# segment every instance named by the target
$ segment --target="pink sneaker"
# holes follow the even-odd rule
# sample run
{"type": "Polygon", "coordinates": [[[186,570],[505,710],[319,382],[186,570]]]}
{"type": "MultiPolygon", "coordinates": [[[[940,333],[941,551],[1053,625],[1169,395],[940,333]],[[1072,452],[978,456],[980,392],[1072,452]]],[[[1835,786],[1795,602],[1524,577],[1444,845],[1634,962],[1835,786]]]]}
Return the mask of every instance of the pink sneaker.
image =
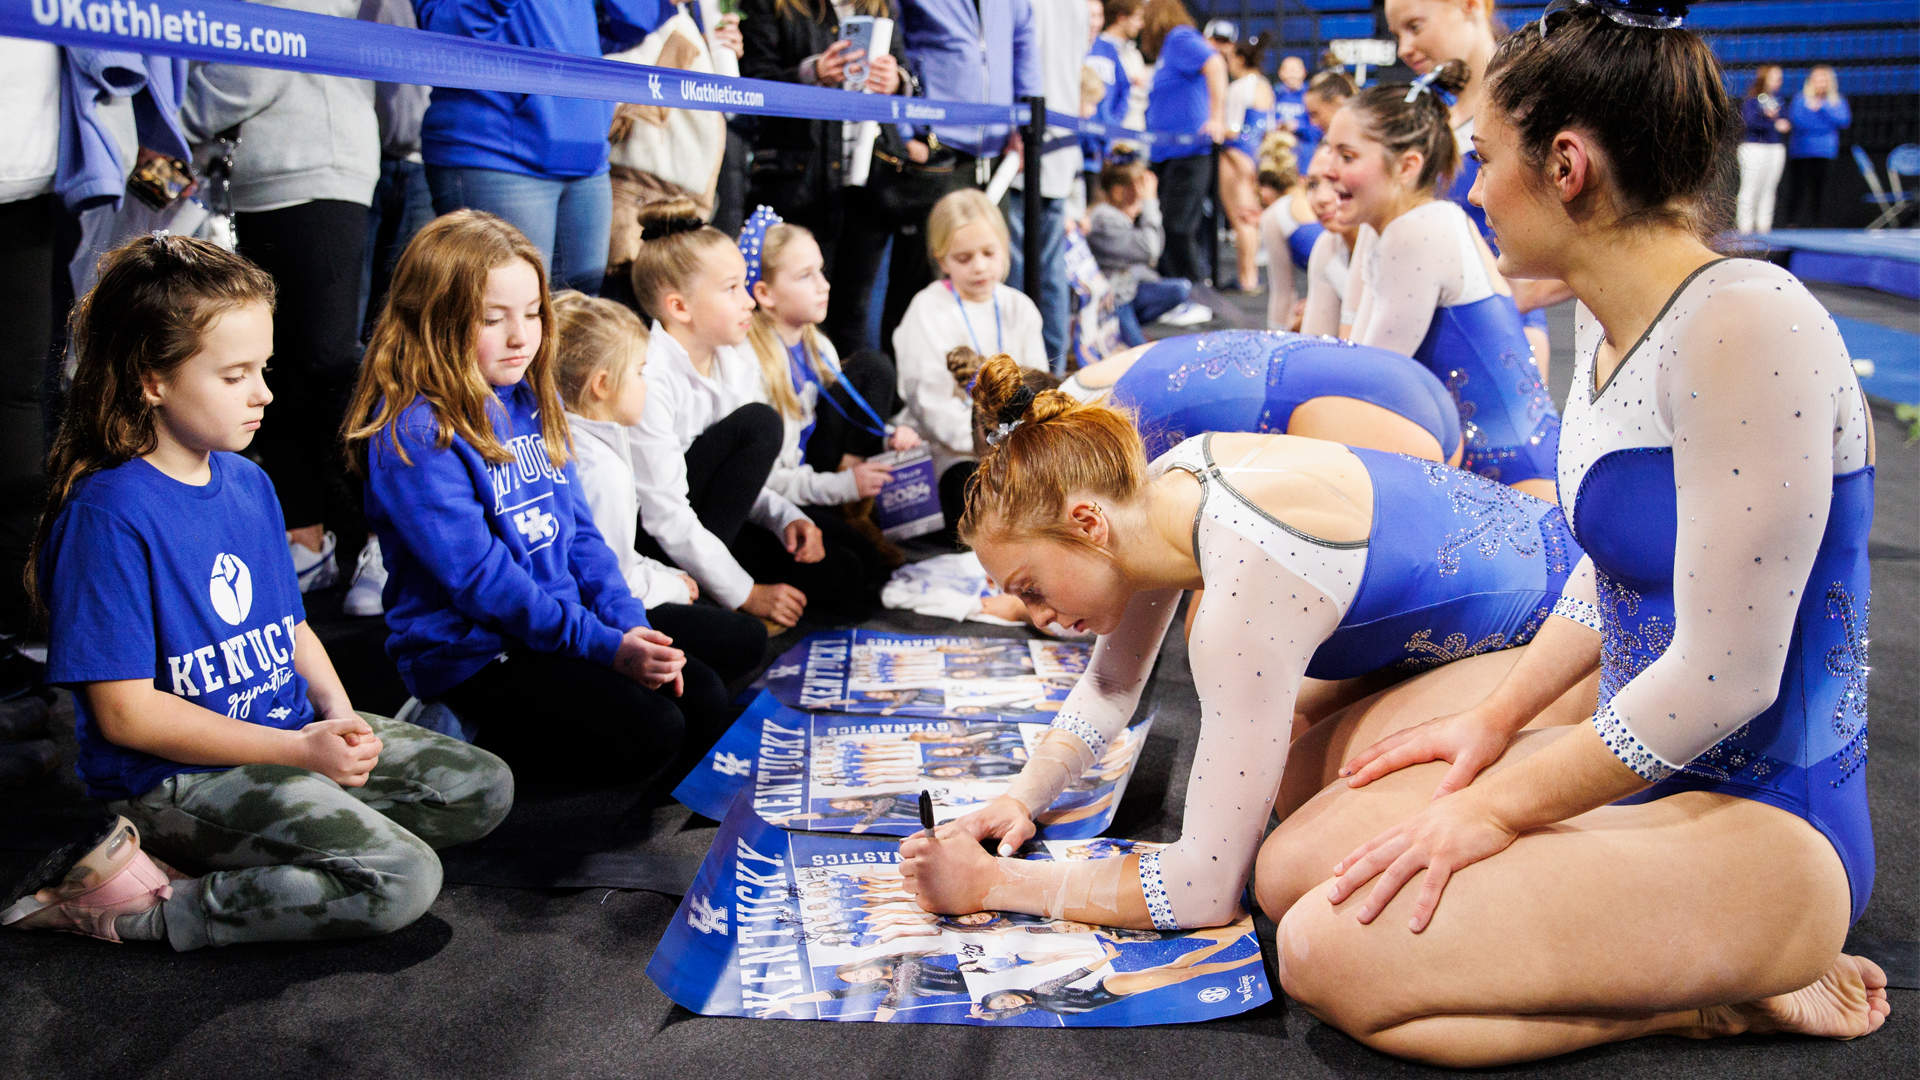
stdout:
{"type": "Polygon", "coordinates": [[[23,882],[10,906],[0,913],[0,924],[22,929],[48,929],[76,933],[114,942],[121,941],[114,926],[118,916],[146,912],[172,895],[169,879],[177,880],[186,876],[157,864],[141,850],[138,831],[128,819],[119,815],[91,841],[73,844],[55,851],[23,882]]]}

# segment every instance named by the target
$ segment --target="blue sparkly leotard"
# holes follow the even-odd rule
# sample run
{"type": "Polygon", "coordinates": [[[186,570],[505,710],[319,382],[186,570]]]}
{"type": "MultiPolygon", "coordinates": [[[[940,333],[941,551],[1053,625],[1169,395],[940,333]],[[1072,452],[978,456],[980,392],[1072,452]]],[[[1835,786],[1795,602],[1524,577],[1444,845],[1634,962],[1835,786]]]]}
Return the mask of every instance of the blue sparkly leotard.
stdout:
{"type": "Polygon", "coordinates": [[[1257,166],[1260,159],[1260,147],[1266,136],[1274,127],[1275,119],[1273,111],[1247,107],[1239,130],[1227,145],[1239,150],[1247,155],[1257,166]]]}
{"type": "MultiPolygon", "coordinates": [[[[1465,443],[1465,468],[1504,483],[1555,478],[1560,419],[1540,375],[1513,298],[1493,291],[1468,222],[1451,203],[1427,204],[1408,214],[1449,214],[1458,237],[1465,295],[1482,295],[1482,300],[1434,308],[1424,338],[1411,354],[1447,385],[1456,400],[1465,443]]],[[[1377,305],[1392,289],[1377,268],[1368,281],[1377,305]]],[[[1386,238],[1381,239],[1368,258],[1377,266],[1386,238]]],[[[1400,224],[1388,225],[1388,236],[1400,224]]]]}
{"type": "Polygon", "coordinates": [[[1435,437],[1443,454],[1451,455],[1462,439],[1457,410],[1445,387],[1418,363],[1400,354],[1323,337],[1281,332],[1231,330],[1163,339],[1147,349],[1114,385],[1111,400],[1134,411],[1151,460],[1188,437],[1208,431],[1284,433],[1295,409],[1310,399],[1331,396],[1353,398],[1383,407],[1420,425],[1435,437]]]}
{"type": "Polygon", "coordinates": [[[1308,269],[1313,247],[1326,229],[1317,221],[1299,224],[1287,238],[1289,253],[1294,265],[1303,270],[1308,269]]]}
{"type": "MultiPolygon", "coordinates": [[[[1358,550],[1359,583],[1335,632],[1316,649],[1306,675],[1321,679],[1350,678],[1391,667],[1419,671],[1462,658],[1525,644],[1552,611],[1581,552],[1558,506],[1456,468],[1403,455],[1349,447],[1365,467],[1374,487],[1373,522],[1368,540],[1344,545],[1308,537],[1274,521],[1288,535],[1318,548],[1358,550]]],[[[1178,446],[1163,459],[1167,466],[1193,472],[1203,483],[1202,511],[1216,487],[1265,516],[1236,489],[1213,460],[1210,436],[1178,446]]]]}
{"type": "MultiPolygon", "coordinates": [[[[1871,588],[1867,543],[1874,511],[1874,469],[1867,461],[1867,415],[1837,330],[1786,271],[1750,260],[1722,260],[1690,277],[1607,384],[1594,389],[1593,369],[1599,334],[1583,332],[1562,453],[1562,476],[1575,534],[1593,561],[1603,653],[1595,726],[1622,761],[1654,785],[1623,802],[1642,803],[1684,791],[1718,792],[1773,805],[1803,818],[1832,842],[1849,879],[1855,921],[1868,903],[1874,877],[1875,855],[1864,770],[1867,756],[1867,643],[1871,588]],[[1687,336],[1688,322],[1719,295],[1738,298],[1743,292],[1782,312],[1779,327],[1755,327],[1760,336],[1802,334],[1790,356],[1816,392],[1796,395],[1769,424],[1767,438],[1789,439],[1793,417],[1817,426],[1794,450],[1825,444],[1830,423],[1833,460],[1830,495],[1790,509],[1825,512],[1825,526],[1804,577],[1790,575],[1798,594],[1790,631],[1784,625],[1707,646],[1697,627],[1712,631],[1713,598],[1695,594],[1677,604],[1681,504],[1674,449],[1680,409],[1700,409],[1712,382],[1681,383],[1677,357],[1715,342],[1687,336]],[[1700,716],[1707,710],[1674,696],[1722,677],[1714,668],[1743,647],[1770,653],[1783,642],[1788,655],[1771,705],[1690,760],[1660,757],[1647,713],[1700,716]],[[1694,646],[1674,657],[1685,672],[1652,701],[1642,692],[1633,706],[1614,706],[1623,689],[1670,652],[1678,637],[1694,646]]],[[[1709,453],[1712,481],[1733,486],[1742,473],[1761,475],[1769,463],[1715,446],[1709,453]]],[[[1807,484],[1766,476],[1754,486],[1783,502],[1807,484]]],[[[1710,522],[1689,518],[1712,539],[1740,535],[1745,521],[1710,522]]],[[[1755,356],[1752,376],[1765,379],[1780,358],[1755,356]]],[[[1806,565],[1804,556],[1767,550],[1768,563],[1806,565]]],[[[1765,537],[1741,538],[1736,557],[1761,552],[1765,537]]],[[[1691,474],[1701,488],[1700,450],[1692,449],[1691,474]]],[[[1695,514],[1713,493],[1688,491],[1695,514]]],[[[1731,509],[1746,519],[1750,494],[1731,509]]],[[[1745,426],[1745,413],[1719,423],[1745,426]]]]}

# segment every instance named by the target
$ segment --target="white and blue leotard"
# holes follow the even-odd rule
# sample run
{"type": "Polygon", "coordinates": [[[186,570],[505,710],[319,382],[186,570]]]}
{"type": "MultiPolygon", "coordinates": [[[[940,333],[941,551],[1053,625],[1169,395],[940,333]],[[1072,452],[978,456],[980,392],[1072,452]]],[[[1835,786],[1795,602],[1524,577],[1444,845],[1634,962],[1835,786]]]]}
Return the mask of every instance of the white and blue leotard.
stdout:
{"type": "MultiPolygon", "coordinates": [[[[1203,714],[1180,841],[1139,859],[1140,884],[1156,928],[1221,925],[1232,918],[1259,845],[1286,760],[1295,700],[1301,677],[1341,679],[1387,668],[1418,670],[1527,642],[1551,614],[1582,556],[1557,506],[1457,468],[1400,455],[1360,450],[1328,457],[1307,440],[1291,456],[1267,460],[1264,439],[1237,463],[1216,461],[1216,435],[1188,439],[1155,462],[1152,471],[1183,470],[1201,480],[1191,540],[1204,585],[1188,651],[1203,714]],[[1363,539],[1337,542],[1279,520],[1236,485],[1261,482],[1254,474],[1294,474],[1311,485],[1318,474],[1299,469],[1364,470],[1373,491],[1370,528],[1363,539]]],[[[1044,742],[1007,793],[1025,805],[1048,806],[1070,776],[1082,775],[1131,717],[1179,600],[1177,589],[1135,593],[1117,629],[1097,640],[1091,663],[1051,726],[1064,736],[1044,742]],[[1051,757],[1061,746],[1074,760],[1051,757]]]]}
{"type": "Polygon", "coordinates": [[[1802,817],[1832,842],[1849,879],[1856,921],[1872,893],[1874,850],[1864,771],[1867,754],[1867,642],[1871,587],[1867,547],[1874,506],[1868,415],[1844,344],[1831,317],[1791,274],[1763,261],[1721,259],[1692,275],[1603,386],[1593,380],[1601,330],[1582,307],[1577,364],[1560,451],[1560,491],[1594,573],[1577,577],[1557,611],[1576,617],[1584,610],[1603,633],[1602,673],[1594,725],[1622,762],[1654,785],[1626,802],[1645,802],[1683,791],[1712,791],[1767,803],[1802,817]]]}
{"type": "Polygon", "coordinates": [[[1133,410],[1151,460],[1193,435],[1210,432],[1286,433],[1293,411],[1308,400],[1331,396],[1351,398],[1380,406],[1418,424],[1433,435],[1443,454],[1450,455],[1462,440],[1457,411],[1445,387],[1417,361],[1395,353],[1323,337],[1281,332],[1229,330],[1163,339],[1150,346],[1114,384],[1109,401],[1133,410]]]}
{"type": "Polygon", "coordinates": [[[1397,217],[1368,249],[1360,267],[1366,287],[1354,325],[1352,340],[1414,356],[1449,387],[1457,403],[1466,445],[1465,468],[1504,483],[1554,478],[1560,419],[1542,380],[1512,296],[1496,292],[1470,222],[1455,203],[1435,200],[1397,217]]]}

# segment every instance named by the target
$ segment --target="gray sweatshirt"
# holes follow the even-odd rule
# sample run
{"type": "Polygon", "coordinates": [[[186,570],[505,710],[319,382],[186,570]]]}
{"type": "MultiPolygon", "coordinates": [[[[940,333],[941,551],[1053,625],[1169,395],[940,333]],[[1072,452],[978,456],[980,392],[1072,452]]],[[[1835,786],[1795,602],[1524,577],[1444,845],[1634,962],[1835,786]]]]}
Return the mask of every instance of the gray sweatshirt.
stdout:
{"type": "Polygon", "coordinates": [[[1107,203],[1097,203],[1090,212],[1087,242],[1103,274],[1112,288],[1115,302],[1121,304],[1132,302],[1140,281],[1158,281],[1160,276],[1152,269],[1164,247],[1164,231],[1157,197],[1145,200],[1137,218],[1129,218],[1126,213],[1107,203]]]}
{"type": "MultiPolygon", "coordinates": [[[[380,136],[374,109],[374,84],[368,81],[246,66],[195,62],[189,76],[181,118],[192,140],[210,150],[218,133],[240,125],[240,141],[235,154],[232,195],[235,211],[264,212],[321,199],[369,204],[379,176],[380,136]]],[[[251,0],[271,6],[353,19],[360,14],[361,0],[251,0]]]]}

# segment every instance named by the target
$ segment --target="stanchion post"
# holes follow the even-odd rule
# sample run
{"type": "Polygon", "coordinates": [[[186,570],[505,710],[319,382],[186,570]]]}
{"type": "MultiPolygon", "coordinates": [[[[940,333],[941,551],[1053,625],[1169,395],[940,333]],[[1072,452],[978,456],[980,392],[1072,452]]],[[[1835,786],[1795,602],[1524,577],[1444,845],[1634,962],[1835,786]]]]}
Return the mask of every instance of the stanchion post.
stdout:
{"type": "Polygon", "coordinates": [[[1045,96],[1034,95],[1024,98],[1030,109],[1030,118],[1024,132],[1023,251],[1024,270],[1023,292],[1038,305],[1041,301],[1043,278],[1043,243],[1042,228],[1044,209],[1041,191],[1041,167],[1047,134],[1045,96]]]}
{"type": "Polygon", "coordinates": [[[1215,289],[1222,289],[1225,284],[1220,268],[1220,230],[1225,217],[1223,210],[1219,183],[1221,146],[1217,143],[1212,148],[1210,156],[1211,164],[1209,190],[1208,240],[1209,264],[1212,284],[1215,289]]]}

